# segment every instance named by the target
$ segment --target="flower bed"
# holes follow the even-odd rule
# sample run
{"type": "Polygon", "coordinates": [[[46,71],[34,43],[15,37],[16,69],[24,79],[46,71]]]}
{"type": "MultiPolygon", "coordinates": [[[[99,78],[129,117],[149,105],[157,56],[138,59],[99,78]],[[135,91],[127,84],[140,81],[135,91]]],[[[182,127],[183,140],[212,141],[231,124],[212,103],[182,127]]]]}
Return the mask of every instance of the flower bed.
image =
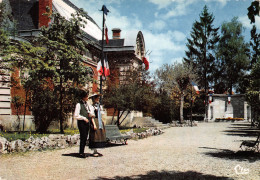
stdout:
{"type": "Polygon", "coordinates": [[[229,117],[227,118],[216,118],[215,120],[216,122],[221,121],[242,121],[245,119],[241,118],[233,118],[229,117]]]}

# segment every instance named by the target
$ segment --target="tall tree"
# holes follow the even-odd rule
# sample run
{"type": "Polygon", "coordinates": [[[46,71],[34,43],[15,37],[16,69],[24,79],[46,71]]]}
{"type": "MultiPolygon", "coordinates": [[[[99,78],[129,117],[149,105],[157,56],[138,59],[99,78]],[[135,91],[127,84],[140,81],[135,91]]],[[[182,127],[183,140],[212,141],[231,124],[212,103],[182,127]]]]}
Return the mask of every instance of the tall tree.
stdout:
{"type": "Polygon", "coordinates": [[[255,20],[256,16],[259,16],[260,8],[260,6],[259,1],[253,1],[249,7],[248,8],[248,17],[250,21],[250,23],[254,25],[253,26],[251,30],[251,43],[250,41],[251,49],[251,69],[252,67],[249,80],[250,78],[249,84],[247,84],[247,89],[246,96],[247,100],[251,107],[252,113],[252,122],[256,121],[260,121],[259,115],[260,109],[260,50],[259,46],[260,42],[260,37],[259,28],[257,32],[257,29],[255,24],[255,20]]]}
{"type": "MultiPolygon", "coordinates": [[[[214,20],[213,13],[209,13],[207,6],[204,6],[202,13],[200,15],[200,19],[193,24],[192,30],[190,34],[191,37],[186,45],[189,50],[185,52],[186,54],[186,58],[184,58],[184,62],[189,64],[193,66],[198,76],[198,86],[203,90],[205,99],[204,101],[207,102],[207,97],[209,86],[209,84],[213,82],[214,78],[215,64],[215,48],[219,40],[218,29],[220,28],[214,28],[213,24],[214,20]]],[[[207,103],[205,103],[205,114],[207,118],[207,103]]]]}
{"type": "Polygon", "coordinates": [[[238,17],[234,17],[230,22],[224,22],[221,27],[221,35],[219,43],[217,48],[218,64],[218,71],[222,73],[221,79],[225,84],[229,91],[229,94],[233,94],[232,93],[233,88],[237,88],[238,86],[239,79],[244,76],[249,66],[249,44],[244,42],[244,36],[242,35],[243,29],[242,23],[238,21],[238,17]]]}
{"type": "Polygon", "coordinates": [[[258,58],[259,60],[260,52],[260,34],[257,30],[255,23],[255,17],[258,16],[259,16],[260,10],[260,5],[259,1],[253,1],[249,7],[248,8],[248,17],[250,21],[251,24],[253,24],[253,26],[251,30],[251,40],[250,45],[252,48],[252,56],[251,65],[252,65],[257,62],[258,58]]]}
{"type": "Polygon", "coordinates": [[[52,84],[53,88],[53,92],[56,93],[56,97],[59,97],[59,104],[58,102],[60,125],[60,130],[63,134],[63,122],[70,111],[67,105],[72,103],[74,97],[72,96],[70,91],[72,90],[81,84],[84,85],[90,78],[91,69],[86,66],[82,65],[82,55],[87,51],[86,46],[87,46],[86,42],[81,39],[82,33],[81,28],[85,22],[83,17],[85,16],[85,12],[81,8],[81,10],[72,15],[72,19],[67,20],[58,13],[54,13],[52,16],[52,24],[47,28],[42,28],[42,35],[36,40],[40,45],[46,47],[46,56],[44,62],[46,66],[37,73],[42,75],[46,75],[45,79],[52,84]]]}
{"type": "Polygon", "coordinates": [[[186,45],[188,49],[186,52],[186,57],[184,58],[184,62],[190,64],[194,67],[196,72],[198,75],[198,85],[203,88],[204,88],[205,92],[208,90],[209,84],[213,81],[212,73],[214,69],[215,55],[214,51],[217,43],[219,39],[218,32],[218,28],[214,28],[213,24],[214,18],[213,14],[208,12],[207,6],[204,6],[202,13],[200,15],[200,20],[195,22],[193,25],[192,30],[190,34],[191,38],[187,38],[188,42],[186,45]]]}

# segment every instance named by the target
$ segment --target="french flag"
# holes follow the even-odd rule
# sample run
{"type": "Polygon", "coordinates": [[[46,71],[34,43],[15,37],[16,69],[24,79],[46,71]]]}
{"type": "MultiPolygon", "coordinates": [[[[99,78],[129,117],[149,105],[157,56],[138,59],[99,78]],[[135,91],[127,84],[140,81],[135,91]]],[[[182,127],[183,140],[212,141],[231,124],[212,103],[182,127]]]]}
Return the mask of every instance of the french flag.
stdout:
{"type": "Polygon", "coordinates": [[[99,76],[105,76],[106,77],[110,75],[109,65],[107,60],[108,59],[104,58],[104,72],[103,70],[101,61],[99,61],[97,65],[97,69],[99,76]]]}
{"type": "Polygon", "coordinates": [[[197,83],[196,85],[193,81],[191,82],[193,87],[198,95],[199,93],[200,95],[200,91],[197,85],[197,83]]]}
{"type": "Polygon", "coordinates": [[[103,75],[103,70],[101,61],[99,61],[97,65],[97,67],[98,75],[101,76],[103,75]]]}
{"type": "Polygon", "coordinates": [[[106,57],[104,60],[104,70],[105,70],[104,74],[106,77],[110,75],[109,65],[106,57]]]}
{"type": "Polygon", "coordinates": [[[148,70],[149,68],[149,62],[148,58],[144,57],[143,56],[142,60],[145,65],[145,70],[148,70]]]}

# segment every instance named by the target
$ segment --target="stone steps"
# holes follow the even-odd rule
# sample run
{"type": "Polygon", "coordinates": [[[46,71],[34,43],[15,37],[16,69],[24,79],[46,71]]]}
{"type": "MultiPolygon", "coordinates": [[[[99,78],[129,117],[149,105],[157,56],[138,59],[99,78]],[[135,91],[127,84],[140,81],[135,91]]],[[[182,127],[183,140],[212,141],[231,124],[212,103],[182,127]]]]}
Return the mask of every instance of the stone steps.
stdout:
{"type": "Polygon", "coordinates": [[[162,124],[164,123],[157,121],[159,120],[156,120],[151,117],[135,117],[132,122],[132,126],[143,127],[149,127],[149,128],[153,127],[157,127],[161,129],[164,129],[170,127],[166,124],[162,124]]]}

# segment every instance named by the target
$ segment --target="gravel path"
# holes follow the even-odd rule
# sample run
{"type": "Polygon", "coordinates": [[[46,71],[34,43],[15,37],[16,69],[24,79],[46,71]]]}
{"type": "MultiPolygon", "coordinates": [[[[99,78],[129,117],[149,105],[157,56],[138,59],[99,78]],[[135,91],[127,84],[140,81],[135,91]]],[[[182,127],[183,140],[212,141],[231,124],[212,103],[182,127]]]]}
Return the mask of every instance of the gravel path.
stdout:
{"type": "MultiPolygon", "coordinates": [[[[245,137],[226,134],[225,130],[231,130],[235,123],[199,123],[197,127],[173,127],[165,130],[164,134],[136,141],[132,140],[128,141],[128,145],[123,145],[106,148],[101,150],[103,157],[89,157],[85,159],[77,158],[78,146],[60,150],[40,152],[32,152],[21,154],[4,155],[0,156],[0,180],[23,179],[69,179],[73,180],[80,179],[184,179],[229,179],[260,180],[260,154],[239,152],[239,146],[242,140],[255,139],[255,137],[245,137]],[[234,168],[238,165],[244,169],[243,174],[237,174],[234,168]]],[[[86,149],[86,153],[92,153],[90,149],[86,149]]]]}

